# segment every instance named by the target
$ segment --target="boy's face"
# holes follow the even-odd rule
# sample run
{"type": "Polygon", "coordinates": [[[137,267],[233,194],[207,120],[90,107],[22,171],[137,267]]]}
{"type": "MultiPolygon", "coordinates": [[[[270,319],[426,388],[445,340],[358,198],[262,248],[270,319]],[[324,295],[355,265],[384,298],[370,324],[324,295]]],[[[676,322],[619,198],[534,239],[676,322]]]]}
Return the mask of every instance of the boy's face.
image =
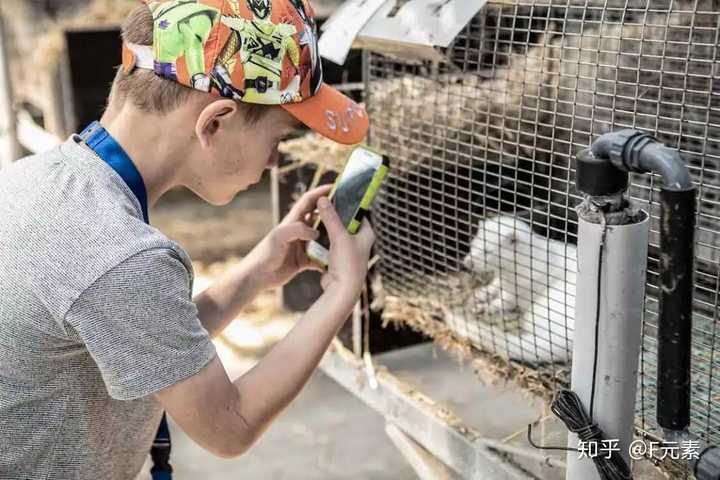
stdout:
{"type": "Polygon", "coordinates": [[[221,128],[215,133],[211,148],[201,149],[201,157],[196,165],[197,180],[191,189],[211,204],[224,205],[231,201],[237,193],[259,182],[264,171],[277,164],[279,158],[278,143],[298,128],[300,124],[296,119],[281,107],[270,107],[254,125],[248,125],[241,113],[237,113],[230,120],[221,122],[221,128]]]}

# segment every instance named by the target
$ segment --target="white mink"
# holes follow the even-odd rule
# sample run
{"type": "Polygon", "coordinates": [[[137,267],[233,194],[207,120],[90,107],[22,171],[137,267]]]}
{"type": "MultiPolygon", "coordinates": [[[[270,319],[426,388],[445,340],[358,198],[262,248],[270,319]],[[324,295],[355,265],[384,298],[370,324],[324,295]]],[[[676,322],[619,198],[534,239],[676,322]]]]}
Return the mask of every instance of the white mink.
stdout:
{"type": "MultiPolygon", "coordinates": [[[[481,345],[490,351],[506,352],[510,358],[527,362],[541,363],[569,361],[574,323],[575,288],[577,267],[575,246],[546,238],[533,232],[528,224],[511,216],[501,215],[482,220],[472,242],[470,252],[464,260],[465,267],[474,272],[492,272],[494,276],[491,284],[475,294],[475,299],[488,302],[487,309],[492,313],[500,314],[514,309],[519,310],[521,318],[521,330],[520,334],[499,332],[494,335],[494,340],[482,334],[478,335],[481,345]]],[[[464,320],[476,322],[476,318],[464,320]]]]}

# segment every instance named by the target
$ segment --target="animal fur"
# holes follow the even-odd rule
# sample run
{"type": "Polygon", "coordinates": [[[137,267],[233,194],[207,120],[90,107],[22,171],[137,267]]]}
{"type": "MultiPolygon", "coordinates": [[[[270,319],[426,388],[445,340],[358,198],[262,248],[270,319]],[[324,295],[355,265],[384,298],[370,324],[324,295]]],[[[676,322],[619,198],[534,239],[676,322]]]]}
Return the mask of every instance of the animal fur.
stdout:
{"type": "Polygon", "coordinates": [[[575,312],[574,307],[577,266],[575,246],[548,239],[532,232],[528,224],[511,216],[502,215],[489,218],[481,222],[472,241],[470,253],[464,258],[464,266],[474,275],[492,275],[492,281],[487,285],[473,288],[472,294],[459,304],[445,306],[445,320],[460,334],[487,350],[500,352],[512,359],[532,363],[568,362],[571,354],[575,312]],[[485,317],[503,317],[517,318],[519,329],[494,336],[479,328],[478,319],[485,317]]]}

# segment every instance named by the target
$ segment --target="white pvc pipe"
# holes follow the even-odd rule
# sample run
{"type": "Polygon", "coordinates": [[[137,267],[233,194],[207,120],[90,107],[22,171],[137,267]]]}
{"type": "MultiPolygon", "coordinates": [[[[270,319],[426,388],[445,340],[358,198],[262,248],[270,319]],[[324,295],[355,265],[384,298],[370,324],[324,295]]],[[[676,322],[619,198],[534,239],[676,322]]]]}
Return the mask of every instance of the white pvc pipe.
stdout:
{"type": "MultiPolygon", "coordinates": [[[[648,216],[643,211],[644,219],[637,223],[619,226],[607,226],[603,253],[599,300],[597,293],[598,263],[603,227],[583,218],[579,218],[577,289],[571,387],[581,400],[586,411],[603,431],[605,439],[618,440],[617,445],[630,466],[629,447],[633,439],[634,414],[645,287],[649,227],[648,216]],[[598,346],[593,412],[590,411],[596,341],[598,346]],[[599,327],[596,340],[596,323],[598,299],[600,303],[599,327]]],[[[568,452],[566,479],[571,480],[592,480],[600,478],[591,459],[582,457],[576,452],[568,452]]],[[[578,437],[571,433],[568,437],[568,448],[578,448],[578,437]]]]}

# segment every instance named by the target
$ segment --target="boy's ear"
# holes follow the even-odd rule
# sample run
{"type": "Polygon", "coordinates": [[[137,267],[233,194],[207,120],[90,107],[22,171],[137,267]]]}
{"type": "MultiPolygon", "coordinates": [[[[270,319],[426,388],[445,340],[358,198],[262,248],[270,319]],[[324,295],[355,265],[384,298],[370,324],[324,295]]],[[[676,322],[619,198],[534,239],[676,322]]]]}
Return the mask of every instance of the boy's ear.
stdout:
{"type": "Polygon", "coordinates": [[[220,99],[210,103],[203,108],[197,119],[195,129],[195,133],[203,148],[210,148],[213,142],[215,136],[221,129],[228,129],[229,123],[238,113],[238,105],[234,100],[228,99],[220,99]]]}

